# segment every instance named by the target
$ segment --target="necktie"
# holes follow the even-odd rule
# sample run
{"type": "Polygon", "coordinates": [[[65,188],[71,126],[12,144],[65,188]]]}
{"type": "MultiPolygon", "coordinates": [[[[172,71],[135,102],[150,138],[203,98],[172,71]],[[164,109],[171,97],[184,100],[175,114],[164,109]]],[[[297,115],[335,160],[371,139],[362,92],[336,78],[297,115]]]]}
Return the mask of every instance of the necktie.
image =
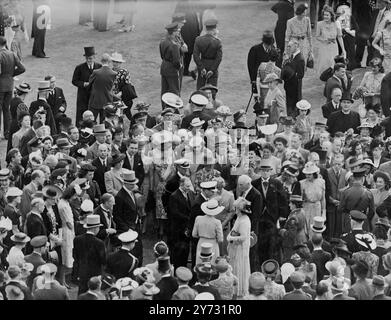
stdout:
{"type": "Polygon", "coordinates": [[[265,191],[266,193],[268,186],[268,181],[263,181],[262,184],[265,191]]]}

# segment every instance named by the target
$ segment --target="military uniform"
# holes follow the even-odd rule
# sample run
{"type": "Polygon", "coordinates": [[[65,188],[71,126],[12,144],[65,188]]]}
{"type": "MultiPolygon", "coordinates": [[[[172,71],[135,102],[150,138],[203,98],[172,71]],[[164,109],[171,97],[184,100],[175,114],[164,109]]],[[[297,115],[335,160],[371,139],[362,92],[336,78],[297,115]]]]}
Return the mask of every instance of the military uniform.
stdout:
{"type": "MultiPolygon", "coordinates": [[[[171,92],[175,94],[180,95],[180,80],[181,58],[180,48],[178,44],[167,35],[165,39],[160,42],[160,53],[162,60],[160,71],[161,77],[161,95],[167,92],[171,92]]],[[[169,31],[174,26],[170,25],[165,28],[169,31]]]]}
{"type": "Polygon", "coordinates": [[[342,219],[343,223],[342,229],[344,233],[350,232],[350,219],[349,212],[353,210],[357,210],[363,212],[368,217],[364,223],[364,230],[370,227],[369,223],[374,215],[374,201],[373,194],[366,188],[359,183],[353,183],[351,187],[348,188],[342,192],[340,201],[339,212],[343,215],[342,219]]]}
{"type": "Polygon", "coordinates": [[[132,254],[127,250],[121,247],[117,252],[113,253],[108,257],[107,262],[107,266],[106,271],[117,279],[125,277],[129,277],[133,275],[133,271],[138,265],[138,259],[132,254]]]}
{"type": "Polygon", "coordinates": [[[213,75],[209,78],[208,83],[213,85],[217,87],[218,79],[218,68],[222,60],[222,44],[220,39],[215,36],[208,33],[204,35],[197,37],[195,41],[194,48],[193,57],[198,69],[197,86],[197,90],[204,86],[206,83],[206,78],[201,76],[201,71],[205,69],[207,71],[205,72],[212,71],[213,75]]]}
{"type": "MultiPolygon", "coordinates": [[[[342,239],[346,242],[349,251],[353,253],[361,251],[362,249],[361,245],[356,241],[355,236],[357,234],[363,234],[368,233],[361,228],[357,228],[347,233],[342,235],[342,239]]],[[[350,218],[355,221],[360,222],[367,220],[367,218],[365,214],[357,210],[352,210],[350,213],[350,218]]]]}

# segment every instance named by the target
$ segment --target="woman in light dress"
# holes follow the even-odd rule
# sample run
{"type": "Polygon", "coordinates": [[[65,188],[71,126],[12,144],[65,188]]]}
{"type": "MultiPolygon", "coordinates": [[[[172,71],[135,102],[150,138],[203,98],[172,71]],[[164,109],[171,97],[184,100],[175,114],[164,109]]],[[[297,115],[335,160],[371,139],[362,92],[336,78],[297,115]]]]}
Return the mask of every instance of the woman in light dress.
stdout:
{"type": "Polygon", "coordinates": [[[269,116],[268,123],[271,124],[277,123],[280,125],[279,121],[281,117],[286,116],[286,100],[285,93],[277,86],[282,83],[280,76],[275,73],[271,73],[266,76],[263,82],[269,88],[264,99],[264,108],[269,111],[269,116]]]}
{"type": "Polygon", "coordinates": [[[219,246],[223,241],[223,233],[221,221],[214,217],[221,213],[225,209],[223,206],[219,206],[218,202],[215,198],[201,204],[201,210],[206,214],[203,216],[197,216],[195,220],[194,226],[192,232],[192,237],[199,239],[197,246],[196,255],[196,265],[202,262],[200,254],[201,250],[201,245],[204,243],[208,243],[213,245],[212,249],[214,256],[218,257],[220,254],[219,246]]]}
{"type": "Polygon", "coordinates": [[[299,43],[300,50],[304,57],[305,62],[311,53],[312,56],[313,49],[312,42],[311,25],[310,18],[307,16],[308,6],[307,4],[301,4],[297,6],[297,7],[295,12],[296,16],[288,20],[287,24],[285,40],[285,47],[284,60],[288,59],[289,57],[287,53],[288,44],[290,40],[297,40],[299,43]]]}
{"type": "Polygon", "coordinates": [[[342,50],[342,55],[346,58],[346,54],[344,44],[342,37],[342,31],[341,26],[339,21],[335,21],[335,16],[332,8],[326,5],[323,9],[323,21],[318,22],[316,38],[318,43],[317,46],[318,53],[316,57],[316,68],[319,75],[327,69],[334,66],[334,59],[338,54],[338,42],[342,50]]]}
{"type": "Polygon", "coordinates": [[[298,110],[298,116],[296,117],[296,121],[294,126],[293,131],[298,134],[302,137],[303,145],[304,145],[309,141],[312,136],[312,125],[311,120],[309,115],[311,107],[311,104],[306,100],[300,100],[302,101],[297,102],[296,106],[298,110]]]}
{"type": "Polygon", "coordinates": [[[387,20],[384,25],[384,29],[380,31],[376,34],[375,38],[372,43],[373,48],[379,51],[380,54],[383,58],[383,65],[385,73],[387,73],[391,71],[391,20],[387,20]]]}
{"type": "Polygon", "coordinates": [[[61,232],[59,232],[62,242],[61,249],[62,265],[60,271],[60,281],[62,284],[66,284],[66,275],[69,274],[72,269],[73,265],[73,242],[75,237],[74,220],[73,212],[70,203],[72,201],[82,192],[79,185],[75,184],[74,186],[69,186],[64,192],[61,198],[58,203],[58,209],[59,215],[61,219],[61,232]]]}
{"type": "Polygon", "coordinates": [[[251,273],[250,266],[250,259],[249,255],[250,249],[250,244],[251,222],[248,214],[252,214],[249,208],[249,203],[245,198],[240,197],[235,201],[234,205],[236,212],[237,218],[233,227],[230,233],[227,237],[228,245],[228,254],[231,259],[231,265],[233,269],[232,273],[238,277],[238,297],[242,297],[248,294],[249,285],[248,281],[251,273]]]}
{"type": "Polygon", "coordinates": [[[312,234],[310,226],[313,222],[313,218],[316,216],[323,216],[326,220],[326,212],[325,189],[325,181],[318,177],[320,170],[313,162],[307,162],[302,172],[306,175],[306,179],[300,181],[303,198],[304,201],[303,206],[306,218],[306,232],[311,238],[312,234]]]}

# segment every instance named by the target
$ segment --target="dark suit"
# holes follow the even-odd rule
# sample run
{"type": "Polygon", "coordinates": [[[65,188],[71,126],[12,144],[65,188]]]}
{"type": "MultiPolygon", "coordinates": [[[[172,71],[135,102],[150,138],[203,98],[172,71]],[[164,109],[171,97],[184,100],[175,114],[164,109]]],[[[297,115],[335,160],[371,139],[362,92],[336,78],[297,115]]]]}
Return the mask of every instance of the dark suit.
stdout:
{"type": "Polygon", "coordinates": [[[115,204],[113,210],[113,218],[116,225],[117,235],[127,231],[131,229],[138,232],[138,238],[134,250],[133,248],[134,255],[138,258],[140,267],[142,265],[143,259],[143,245],[141,237],[140,220],[138,214],[138,210],[135,201],[131,197],[127,191],[122,187],[115,197],[115,204]]]}
{"type": "Polygon", "coordinates": [[[301,289],[294,289],[294,290],[286,294],[283,298],[283,300],[312,300],[312,299],[311,295],[305,292],[301,289]]]}
{"type": "Polygon", "coordinates": [[[306,63],[303,55],[300,51],[294,58],[287,61],[284,65],[281,72],[281,76],[284,81],[284,87],[286,94],[287,115],[296,116],[297,111],[296,108],[296,103],[302,99],[302,80],[304,76],[305,72],[305,65],[306,63]]]}
{"type": "MultiPolygon", "coordinates": [[[[31,213],[27,215],[26,224],[26,234],[32,239],[37,236],[41,236],[42,235],[46,236],[47,235],[47,231],[44,222],[42,218],[36,214],[32,213],[31,213]]],[[[33,249],[29,243],[26,246],[26,253],[30,253],[34,250],[33,249]]]]}
{"type": "Polygon", "coordinates": [[[105,246],[107,250],[110,246],[117,246],[121,244],[118,239],[116,234],[108,236],[106,229],[111,228],[115,229],[116,228],[112,215],[112,213],[108,212],[105,214],[100,204],[94,209],[94,214],[99,215],[102,226],[101,226],[99,231],[97,235],[98,238],[105,242],[105,246]]]}
{"type": "Polygon", "coordinates": [[[391,114],[390,110],[391,106],[391,73],[387,73],[384,77],[381,83],[380,96],[380,101],[382,108],[383,113],[387,118],[381,123],[385,123],[386,133],[386,137],[387,137],[391,136],[391,128],[390,119],[389,117],[391,114]]]}
{"type": "Polygon", "coordinates": [[[363,230],[351,230],[349,233],[342,235],[341,239],[345,241],[347,244],[348,249],[353,253],[361,251],[362,249],[361,245],[356,242],[355,235],[358,234],[362,234],[367,233],[363,230]]]}
{"type": "Polygon", "coordinates": [[[343,222],[341,212],[338,211],[338,207],[332,203],[331,199],[339,201],[341,194],[340,189],[344,188],[346,184],[345,177],[346,173],[346,169],[341,169],[339,176],[336,175],[334,168],[328,168],[327,173],[328,182],[326,185],[326,205],[327,223],[327,227],[326,231],[328,235],[328,238],[339,237],[342,233],[342,224],[343,222]]]}
{"type": "MultiPolygon", "coordinates": [[[[12,94],[14,87],[14,77],[21,74],[25,72],[25,68],[15,53],[5,48],[0,50],[0,71],[1,69],[0,78],[0,104],[3,110],[3,123],[4,133],[8,134],[10,121],[10,116],[9,111],[12,94]]],[[[0,119],[1,121],[1,114],[0,119]]]]}
{"type": "Polygon", "coordinates": [[[46,100],[41,99],[37,99],[36,101],[31,102],[29,110],[31,118],[33,119],[34,114],[38,111],[41,106],[46,112],[46,120],[45,124],[49,126],[51,131],[51,135],[55,135],[57,132],[57,130],[54,117],[52,111],[51,107],[46,100]]]}
{"type": "Polygon", "coordinates": [[[31,149],[28,145],[28,142],[36,136],[36,134],[35,132],[31,127],[23,136],[20,141],[19,148],[20,152],[23,157],[26,156],[28,156],[29,153],[31,153],[31,149]]]}
{"type": "Polygon", "coordinates": [[[328,273],[327,269],[325,267],[326,262],[331,260],[331,255],[330,253],[323,250],[315,250],[312,252],[311,259],[311,263],[315,263],[316,267],[317,275],[317,282],[319,283],[328,273]]]}
{"type": "Polygon", "coordinates": [[[104,177],[104,173],[110,170],[108,163],[110,159],[106,158],[106,166],[103,166],[100,158],[98,157],[92,161],[92,165],[96,167],[96,171],[95,169],[93,180],[95,180],[99,186],[99,187],[101,194],[107,193],[106,192],[106,190],[104,177]]]}
{"type": "Polygon", "coordinates": [[[208,126],[208,121],[212,119],[205,111],[194,111],[193,113],[187,116],[186,116],[182,119],[181,126],[182,129],[189,129],[191,121],[195,118],[199,118],[205,122],[202,127],[203,130],[206,130],[208,126]]]}
{"type": "MultiPolygon", "coordinates": [[[[266,62],[270,61],[270,52],[267,52],[264,48],[263,43],[261,43],[251,47],[248,54],[247,61],[247,65],[250,78],[252,84],[255,84],[257,76],[257,73],[259,66],[262,62],[266,62]]],[[[253,85],[253,91],[255,94],[256,90],[256,86],[254,85],[253,85]]],[[[284,33],[285,35],[285,31],[284,29],[284,33]]],[[[285,43],[285,38],[284,41],[285,43]]]]}
{"type": "Polygon", "coordinates": [[[95,295],[91,293],[87,292],[85,293],[84,293],[78,296],[77,300],[99,300],[99,298],[95,295]]]}
{"type": "Polygon", "coordinates": [[[114,81],[116,77],[116,72],[112,70],[109,66],[103,66],[99,69],[93,71],[91,75],[89,80],[89,84],[91,87],[91,93],[88,105],[88,109],[93,112],[96,120],[99,113],[100,115],[100,123],[104,122],[103,106],[108,103],[113,102],[113,94],[112,92],[114,81]]]}
{"type": "Polygon", "coordinates": [[[145,174],[142,158],[139,152],[137,152],[133,157],[133,162],[134,163],[130,164],[129,157],[127,153],[125,153],[126,156],[124,160],[123,167],[124,168],[135,171],[136,178],[140,181],[136,184],[140,187],[142,184],[144,180],[145,174]]]}
{"type": "Polygon", "coordinates": [[[201,72],[204,68],[207,71],[212,71],[213,75],[209,78],[208,83],[218,87],[218,69],[221,62],[223,54],[221,40],[218,38],[210,34],[205,34],[196,38],[194,46],[193,57],[194,61],[197,66],[198,70],[197,85],[197,90],[204,86],[206,82],[206,78],[201,76],[201,72]]]}
{"type": "Polygon", "coordinates": [[[177,279],[171,276],[167,276],[169,277],[162,277],[161,280],[155,285],[161,290],[158,294],[153,297],[153,300],[171,300],[172,297],[178,288],[178,284],[177,279]]]}
{"type": "Polygon", "coordinates": [[[353,128],[355,133],[359,133],[357,129],[360,124],[360,115],[356,112],[351,110],[349,114],[344,114],[341,109],[341,111],[337,111],[332,113],[329,117],[327,121],[327,125],[329,133],[333,136],[336,132],[340,131],[344,133],[345,132],[350,128],[353,128]]]}
{"type": "MultiPolygon", "coordinates": [[[[263,205],[263,201],[262,196],[256,188],[252,187],[245,197],[245,199],[251,202],[251,214],[249,216],[251,223],[251,230],[259,237],[259,227],[261,216],[263,205]]],[[[260,264],[258,252],[258,245],[254,245],[250,250],[250,262],[251,272],[254,272],[260,268],[260,264]]]]}
{"type": "Polygon", "coordinates": [[[162,61],[160,69],[161,79],[161,95],[167,92],[171,92],[175,94],[180,95],[180,76],[179,72],[181,67],[181,58],[180,49],[179,45],[172,40],[168,36],[161,41],[159,46],[160,54],[162,61]]]}
{"type": "Polygon", "coordinates": [[[127,250],[121,248],[116,252],[113,253],[108,256],[107,261],[106,272],[112,275],[117,279],[125,277],[133,277],[133,272],[138,266],[138,259],[134,256],[127,250]]]}
{"type": "Polygon", "coordinates": [[[98,276],[102,274],[104,265],[106,264],[106,255],[104,243],[99,239],[93,235],[88,233],[85,233],[74,238],[74,244],[73,253],[75,273],[80,279],[79,286],[79,294],[86,292],[88,288],[87,284],[89,279],[94,276],[98,276]]]}
{"type": "MultiPolygon", "coordinates": [[[[57,114],[60,113],[65,113],[67,108],[67,103],[62,89],[56,86],[50,94],[47,100],[48,103],[51,107],[53,115],[56,119],[57,114]],[[62,111],[58,110],[62,107],[65,109],[62,111]]],[[[56,123],[57,127],[57,128],[59,132],[59,127],[57,121],[56,123]]]]}
{"type": "Polygon", "coordinates": [[[329,102],[328,102],[320,108],[322,108],[322,114],[324,118],[328,119],[331,113],[342,110],[341,109],[341,107],[339,103],[336,109],[334,105],[331,101],[329,102]]]}
{"type": "MultiPolygon", "coordinates": [[[[171,255],[172,263],[175,268],[182,266],[186,267],[190,248],[190,237],[185,237],[185,231],[188,226],[191,213],[191,203],[194,198],[193,192],[189,191],[187,199],[179,188],[169,196],[168,207],[169,238],[169,247],[173,249],[171,255]]],[[[192,230],[188,229],[190,233],[192,230]]]]}
{"type": "Polygon", "coordinates": [[[86,62],[77,66],[74,71],[72,80],[72,84],[78,88],[77,92],[76,111],[76,124],[77,126],[82,119],[82,115],[88,108],[89,99],[91,94],[91,86],[84,87],[84,82],[88,83],[91,75],[92,71],[98,69],[102,67],[102,65],[98,63],[93,63],[93,70],[91,70],[89,68],[86,62]]]}
{"type": "Polygon", "coordinates": [[[198,284],[199,285],[195,285],[191,288],[198,292],[199,293],[208,292],[212,294],[215,298],[215,300],[222,300],[220,295],[219,292],[216,287],[209,285],[210,286],[206,286],[198,284]]]}
{"type": "Polygon", "coordinates": [[[356,299],[347,295],[342,293],[343,294],[339,294],[333,297],[332,300],[356,300],[356,299]]]}
{"type": "Polygon", "coordinates": [[[26,283],[31,290],[33,283],[33,282],[37,274],[36,275],[37,269],[38,267],[45,264],[46,262],[42,257],[40,254],[33,252],[30,254],[25,256],[24,260],[28,263],[31,263],[34,267],[33,271],[32,271],[27,279],[26,283]]]}
{"type": "Polygon", "coordinates": [[[168,208],[169,203],[169,199],[172,194],[179,188],[180,184],[180,178],[177,172],[176,174],[169,178],[166,183],[164,192],[162,196],[162,201],[164,208],[168,208]]]}
{"type": "Polygon", "coordinates": [[[333,89],[338,88],[342,89],[341,90],[343,95],[345,95],[349,96],[351,91],[352,83],[352,78],[351,76],[348,72],[346,75],[347,79],[347,83],[343,81],[334,75],[328,79],[325,85],[324,90],[324,95],[326,98],[328,103],[332,100],[331,96],[333,89]]]}

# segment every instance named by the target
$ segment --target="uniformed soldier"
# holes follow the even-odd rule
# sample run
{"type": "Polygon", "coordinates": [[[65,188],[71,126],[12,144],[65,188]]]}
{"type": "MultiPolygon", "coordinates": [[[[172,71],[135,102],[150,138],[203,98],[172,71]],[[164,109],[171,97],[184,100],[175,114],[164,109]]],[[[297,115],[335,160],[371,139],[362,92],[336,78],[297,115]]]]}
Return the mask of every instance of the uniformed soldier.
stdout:
{"type": "Polygon", "coordinates": [[[374,215],[374,198],[372,193],[368,189],[363,186],[366,170],[367,169],[359,167],[352,170],[353,176],[353,181],[351,186],[342,192],[340,202],[339,208],[339,212],[343,215],[342,219],[343,219],[342,233],[346,233],[350,231],[350,211],[354,210],[358,210],[366,215],[366,219],[364,225],[364,230],[370,231],[371,226],[370,222],[374,215]]]}
{"type": "Polygon", "coordinates": [[[106,271],[117,279],[125,277],[129,277],[133,276],[134,269],[138,267],[138,260],[131,252],[133,249],[137,240],[138,233],[130,229],[130,230],[126,232],[119,235],[118,238],[122,243],[122,247],[116,252],[108,256],[106,271]]]}
{"type": "Polygon", "coordinates": [[[218,79],[218,68],[222,60],[223,53],[221,40],[217,36],[218,32],[216,28],[217,26],[217,19],[210,19],[205,22],[206,34],[202,36],[197,37],[195,43],[194,48],[193,57],[198,69],[197,90],[204,86],[207,83],[211,84],[217,87],[218,79]]]}
{"type": "Polygon", "coordinates": [[[185,13],[176,12],[172,18],[173,23],[177,22],[178,24],[178,29],[179,31],[176,36],[175,40],[177,43],[180,49],[180,53],[181,67],[179,72],[180,80],[180,91],[182,87],[182,82],[184,70],[184,54],[188,52],[188,47],[184,40],[182,36],[181,31],[182,26],[186,23],[185,14],[185,13]]]}
{"type": "Polygon", "coordinates": [[[176,40],[179,35],[179,25],[176,21],[166,26],[167,34],[165,38],[160,42],[160,53],[162,60],[162,62],[160,71],[161,75],[161,95],[167,92],[171,92],[180,95],[180,79],[181,59],[180,48],[176,40]]]}
{"type": "Polygon", "coordinates": [[[367,232],[363,230],[363,225],[367,217],[365,214],[360,211],[356,210],[352,210],[351,212],[350,210],[350,217],[351,231],[342,235],[342,239],[346,242],[348,248],[352,253],[361,251],[360,245],[356,242],[355,235],[358,234],[362,234],[367,233],[367,232]]]}

